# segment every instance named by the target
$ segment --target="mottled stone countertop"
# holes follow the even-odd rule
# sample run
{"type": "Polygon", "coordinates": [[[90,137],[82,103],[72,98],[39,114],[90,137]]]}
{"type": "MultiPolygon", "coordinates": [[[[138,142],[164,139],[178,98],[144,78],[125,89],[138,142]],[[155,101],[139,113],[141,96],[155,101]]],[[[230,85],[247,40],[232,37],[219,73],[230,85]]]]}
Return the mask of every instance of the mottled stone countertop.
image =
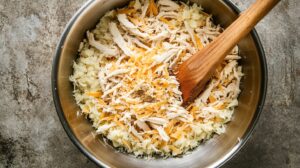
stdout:
{"type": "MultiPolygon", "coordinates": [[[[0,0],[0,167],[82,167],[96,167],[96,165],[84,156],[72,143],[67,136],[61,125],[55,110],[51,92],[51,67],[56,45],[62,32],[68,21],[78,8],[83,4],[84,0],[0,0]]],[[[232,168],[280,168],[284,167],[295,168],[300,167],[300,50],[299,42],[300,10],[300,0],[282,0],[274,10],[256,26],[257,31],[264,47],[267,59],[269,80],[267,97],[263,111],[253,134],[241,151],[223,167],[232,168]]],[[[254,1],[232,0],[239,8],[244,9],[254,1]]]]}

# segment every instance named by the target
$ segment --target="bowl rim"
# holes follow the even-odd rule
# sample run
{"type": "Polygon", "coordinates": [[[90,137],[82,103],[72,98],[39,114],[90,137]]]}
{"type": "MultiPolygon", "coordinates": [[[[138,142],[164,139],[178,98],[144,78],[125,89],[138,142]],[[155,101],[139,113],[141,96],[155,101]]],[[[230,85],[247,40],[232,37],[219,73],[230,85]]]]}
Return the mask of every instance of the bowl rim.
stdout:
{"type": "MultiPolygon", "coordinates": [[[[77,19],[95,0],[89,0],[79,8],[67,24],[60,38],[59,42],[56,47],[54,57],[52,62],[51,83],[53,99],[57,114],[61,123],[69,138],[75,145],[80,151],[82,153],[86,156],[98,166],[103,167],[110,167],[99,160],[94,156],[84,147],[73,133],[65,117],[61,104],[59,100],[59,96],[57,88],[58,68],[59,63],[62,50],[61,46],[62,47],[71,28],[77,19]]],[[[242,139],[241,142],[234,146],[229,153],[222,158],[211,166],[215,167],[220,167],[224,165],[228,161],[231,159],[238,153],[248,140],[252,133],[263,109],[264,103],[266,98],[268,78],[267,63],[264,50],[259,37],[255,29],[252,29],[250,33],[251,37],[252,37],[258,52],[259,58],[261,65],[261,80],[260,93],[256,110],[254,114],[253,118],[242,139]]],[[[222,1],[237,14],[241,14],[241,10],[230,0],[220,0],[222,1]]]]}

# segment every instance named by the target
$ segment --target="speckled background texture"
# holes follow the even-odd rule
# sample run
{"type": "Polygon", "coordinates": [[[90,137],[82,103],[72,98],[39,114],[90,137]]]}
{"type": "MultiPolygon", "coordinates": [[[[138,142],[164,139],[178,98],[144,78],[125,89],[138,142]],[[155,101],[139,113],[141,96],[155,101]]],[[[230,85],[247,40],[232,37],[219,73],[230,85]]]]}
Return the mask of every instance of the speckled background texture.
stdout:
{"type": "MultiPolygon", "coordinates": [[[[64,131],[57,116],[52,99],[50,78],[51,74],[51,67],[56,45],[62,32],[68,21],[76,11],[86,1],[82,0],[0,0],[0,167],[30,167],[34,168],[53,167],[77,168],[86,167],[98,167],[88,160],[71,142],[64,131]]],[[[267,99],[260,119],[250,139],[238,154],[223,167],[228,168],[300,168],[300,162],[300,48],[299,44],[300,0],[282,0],[278,6],[264,19],[256,27],[266,53],[269,79],[267,99]]],[[[255,0],[231,0],[241,9],[245,9],[255,0]]]]}

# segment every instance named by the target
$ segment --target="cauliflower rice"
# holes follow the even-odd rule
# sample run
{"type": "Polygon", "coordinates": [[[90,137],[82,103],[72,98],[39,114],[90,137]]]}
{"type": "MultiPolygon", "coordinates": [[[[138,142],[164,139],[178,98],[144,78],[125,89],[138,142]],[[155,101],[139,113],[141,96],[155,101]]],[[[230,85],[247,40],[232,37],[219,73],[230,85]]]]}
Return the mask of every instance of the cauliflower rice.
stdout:
{"type": "Polygon", "coordinates": [[[129,153],[139,156],[148,156],[159,155],[165,157],[175,156],[183,154],[199,145],[201,141],[211,138],[213,133],[222,134],[225,130],[225,124],[230,121],[235,108],[238,104],[237,98],[240,92],[239,86],[242,75],[242,68],[238,64],[238,49],[237,45],[226,58],[221,66],[217,68],[216,72],[205,89],[196,100],[187,107],[182,106],[182,94],[179,88],[179,84],[175,77],[177,66],[197,51],[204,47],[222,32],[222,28],[213,24],[211,20],[211,15],[205,13],[199,5],[168,0],[133,0],[126,7],[109,11],[101,19],[95,29],[87,33],[87,37],[81,44],[79,50],[79,57],[73,66],[74,72],[70,79],[74,85],[74,96],[82,112],[90,118],[97,133],[101,134],[111,141],[114,147],[120,147],[129,153]]]}

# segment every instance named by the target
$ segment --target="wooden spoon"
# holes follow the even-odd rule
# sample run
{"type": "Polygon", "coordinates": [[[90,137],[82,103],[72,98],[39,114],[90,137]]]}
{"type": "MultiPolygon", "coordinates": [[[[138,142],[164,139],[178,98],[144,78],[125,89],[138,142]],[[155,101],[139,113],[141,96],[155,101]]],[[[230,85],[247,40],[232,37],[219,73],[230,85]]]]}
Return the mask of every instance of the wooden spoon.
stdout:
{"type": "Polygon", "coordinates": [[[202,91],[212,75],[215,71],[217,67],[221,64],[225,57],[242,38],[246,36],[257,23],[260,20],[281,0],[258,0],[245,11],[222,33],[212,42],[204,48],[200,50],[179,66],[178,71],[176,75],[178,80],[180,84],[180,88],[183,94],[183,100],[184,104],[186,104],[194,99],[202,91]]]}

